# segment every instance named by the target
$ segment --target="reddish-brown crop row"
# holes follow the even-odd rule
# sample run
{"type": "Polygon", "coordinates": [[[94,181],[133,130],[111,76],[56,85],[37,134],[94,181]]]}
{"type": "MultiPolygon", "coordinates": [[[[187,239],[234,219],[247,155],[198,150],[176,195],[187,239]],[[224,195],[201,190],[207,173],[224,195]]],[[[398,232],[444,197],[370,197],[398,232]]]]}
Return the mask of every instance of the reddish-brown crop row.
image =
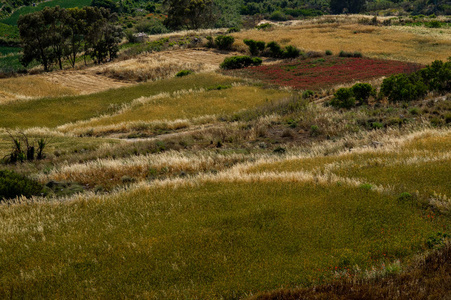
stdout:
{"type": "Polygon", "coordinates": [[[366,81],[371,79],[398,73],[409,73],[415,71],[421,66],[405,62],[364,58],[325,57],[321,58],[298,59],[293,61],[277,64],[252,67],[237,71],[239,75],[258,79],[271,84],[286,86],[290,86],[296,89],[317,89],[330,87],[338,84],[359,81],[366,81]]]}

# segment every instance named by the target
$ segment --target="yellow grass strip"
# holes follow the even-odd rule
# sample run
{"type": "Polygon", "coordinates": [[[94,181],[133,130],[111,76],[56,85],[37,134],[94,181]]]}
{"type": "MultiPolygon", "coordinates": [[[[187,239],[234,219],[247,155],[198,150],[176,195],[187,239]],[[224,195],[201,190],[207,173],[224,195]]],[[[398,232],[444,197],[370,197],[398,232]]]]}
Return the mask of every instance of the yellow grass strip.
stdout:
{"type": "Polygon", "coordinates": [[[52,83],[42,78],[35,76],[24,76],[22,77],[17,77],[0,79],[0,104],[4,104],[19,99],[26,99],[48,97],[69,96],[79,94],[74,90],[58,84],[52,83]]]}
{"type": "Polygon", "coordinates": [[[450,38],[451,34],[449,30],[443,31],[442,38],[437,40],[435,30],[432,34],[421,32],[409,31],[403,31],[386,27],[380,27],[356,24],[314,24],[310,25],[277,26],[274,30],[266,31],[252,30],[235,33],[233,35],[237,40],[237,45],[243,47],[242,39],[253,38],[267,42],[275,41],[285,45],[291,44],[308,51],[311,50],[324,52],[326,50],[331,50],[334,54],[338,54],[340,50],[349,51],[358,51],[369,57],[399,60],[427,64],[437,59],[445,60],[450,56],[451,42],[450,38]]]}
{"type": "Polygon", "coordinates": [[[218,115],[232,113],[243,109],[252,108],[270,101],[276,101],[287,97],[291,94],[287,91],[263,89],[257,87],[241,86],[237,86],[223,90],[217,90],[175,94],[175,96],[163,97],[154,97],[138,99],[131,109],[122,110],[121,113],[111,116],[105,116],[87,121],[73,124],[67,124],[60,128],[63,130],[71,130],[83,128],[90,128],[115,125],[127,122],[173,121],[181,119],[187,119],[198,118],[203,116],[218,115]],[[141,105],[135,105],[138,103],[144,103],[141,105]]]}

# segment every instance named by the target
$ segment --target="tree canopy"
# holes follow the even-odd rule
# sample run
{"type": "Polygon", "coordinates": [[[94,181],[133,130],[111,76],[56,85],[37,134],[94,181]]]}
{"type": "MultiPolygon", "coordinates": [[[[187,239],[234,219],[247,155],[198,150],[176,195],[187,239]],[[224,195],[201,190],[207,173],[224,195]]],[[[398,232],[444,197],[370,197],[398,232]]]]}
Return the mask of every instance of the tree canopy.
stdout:
{"type": "Polygon", "coordinates": [[[117,15],[102,7],[91,7],[64,9],[57,6],[52,8],[47,7],[44,10],[21,16],[18,21],[19,30],[21,43],[23,47],[23,55],[21,59],[22,64],[26,66],[34,60],[43,65],[45,71],[49,71],[54,64],[58,64],[59,68],[63,69],[63,61],[67,60],[74,67],[78,53],[83,53],[84,56],[90,56],[96,64],[101,63],[108,59],[112,59],[117,56],[118,46],[122,36],[122,28],[114,24],[117,22],[117,15]]]}

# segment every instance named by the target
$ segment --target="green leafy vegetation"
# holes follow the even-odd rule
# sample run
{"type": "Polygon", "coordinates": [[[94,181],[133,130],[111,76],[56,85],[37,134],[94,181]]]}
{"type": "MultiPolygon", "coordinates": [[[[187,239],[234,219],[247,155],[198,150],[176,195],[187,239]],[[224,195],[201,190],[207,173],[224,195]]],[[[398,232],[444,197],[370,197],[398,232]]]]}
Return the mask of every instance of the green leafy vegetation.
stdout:
{"type": "Polygon", "coordinates": [[[43,188],[38,182],[34,181],[12,171],[6,170],[0,170],[0,202],[6,199],[11,199],[20,196],[30,197],[34,195],[40,195],[43,188]]]}
{"type": "Polygon", "coordinates": [[[257,57],[241,56],[233,56],[235,57],[230,57],[226,58],[220,66],[223,69],[238,69],[245,68],[251,66],[256,66],[261,65],[262,61],[261,59],[257,57]]]}

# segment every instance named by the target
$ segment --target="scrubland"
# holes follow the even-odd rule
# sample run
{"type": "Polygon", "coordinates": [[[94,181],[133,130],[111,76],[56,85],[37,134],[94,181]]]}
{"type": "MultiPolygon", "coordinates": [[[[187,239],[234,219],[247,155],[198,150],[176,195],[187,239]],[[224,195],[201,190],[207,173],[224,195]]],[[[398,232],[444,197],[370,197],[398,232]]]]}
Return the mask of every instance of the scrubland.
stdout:
{"type": "MultiPolygon", "coordinates": [[[[100,76],[123,74],[131,80],[123,87],[83,95],[71,94],[49,87],[55,93],[33,94],[31,88],[29,98],[0,102],[0,158],[7,158],[14,149],[13,138],[34,145],[42,138],[47,142],[44,159],[13,164],[2,163],[0,169],[13,170],[46,185],[62,182],[79,184],[84,193],[60,196],[57,190],[49,196],[3,200],[0,207],[0,298],[128,298],[161,299],[276,299],[361,297],[413,298],[428,294],[444,298],[449,284],[449,240],[451,220],[451,167],[451,95],[429,93],[425,99],[406,103],[390,103],[385,99],[346,110],[326,105],[337,88],[351,84],[349,80],[336,80],[333,85],[312,87],[310,92],[253,79],[225,75],[199,65],[200,73],[173,79],[173,68],[158,80],[135,84],[141,67],[152,61],[153,55],[103,66],[100,76]]],[[[386,57],[422,64],[445,55],[446,37],[435,42],[426,35],[423,49],[417,46],[419,36],[398,29],[365,26],[344,19],[343,24],[319,24],[317,20],[267,31],[244,31],[234,34],[238,39],[255,36],[317,51],[359,51],[371,57],[386,57]],[[377,53],[376,44],[388,55],[377,53]]],[[[28,77],[7,79],[17,86],[23,84],[28,77]]],[[[378,88],[382,79],[371,77],[372,83],[378,88]]],[[[179,60],[174,65],[185,67],[179,60]]]]}

